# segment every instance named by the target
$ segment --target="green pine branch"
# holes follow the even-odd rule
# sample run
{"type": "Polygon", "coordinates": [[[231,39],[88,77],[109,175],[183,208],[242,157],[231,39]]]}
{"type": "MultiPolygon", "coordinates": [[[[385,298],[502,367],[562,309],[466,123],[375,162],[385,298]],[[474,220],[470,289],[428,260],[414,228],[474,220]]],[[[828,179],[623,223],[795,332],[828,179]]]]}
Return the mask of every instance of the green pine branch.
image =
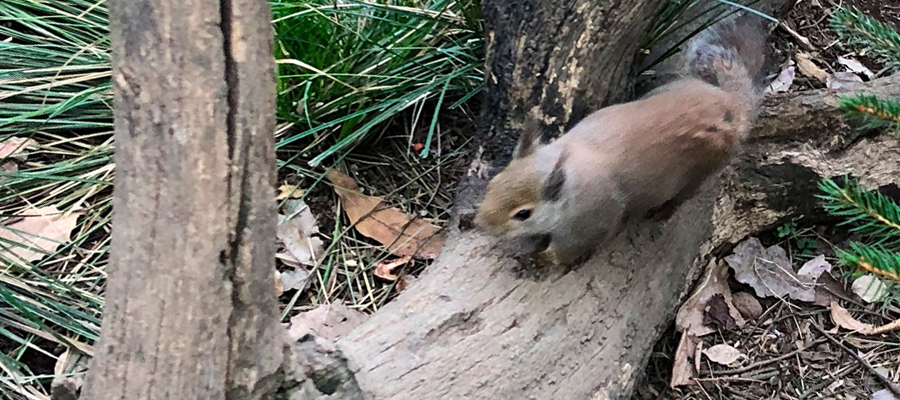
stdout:
{"type": "Polygon", "coordinates": [[[835,11],[830,20],[830,24],[840,37],[852,45],[860,46],[872,54],[880,61],[886,65],[895,68],[900,64],[900,35],[889,26],[871,17],[854,7],[850,8],[845,7],[835,11]]]}
{"type": "Polygon", "coordinates": [[[885,278],[895,281],[900,281],[900,253],[885,248],[877,245],[870,245],[858,242],[851,242],[849,245],[849,250],[837,250],[837,254],[841,265],[855,267],[885,278]]]}
{"type": "Polygon", "coordinates": [[[889,279],[900,281],[900,253],[897,248],[900,243],[900,206],[895,201],[879,192],[865,190],[858,181],[845,176],[841,185],[829,178],[823,178],[818,185],[822,194],[817,195],[828,214],[843,219],[838,225],[853,225],[851,232],[859,233],[868,239],[867,243],[852,241],[848,249],[837,251],[842,265],[859,268],[889,279]]]}
{"type": "Polygon", "coordinates": [[[823,194],[816,196],[823,201],[823,206],[830,215],[844,219],[839,225],[856,225],[850,230],[874,240],[873,244],[891,248],[900,244],[900,206],[890,198],[879,192],[865,190],[858,181],[845,176],[843,180],[843,187],[837,184],[834,180],[827,178],[822,179],[818,185],[823,194]]]}
{"type": "Polygon", "coordinates": [[[863,129],[869,129],[879,127],[887,123],[890,134],[897,136],[900,131],[900,100],[894,99],[881,99],[873,95],[860,94],[845,96],[840,97],[839,107],[849,115],[860,118],[864,123],[863,129]]]}

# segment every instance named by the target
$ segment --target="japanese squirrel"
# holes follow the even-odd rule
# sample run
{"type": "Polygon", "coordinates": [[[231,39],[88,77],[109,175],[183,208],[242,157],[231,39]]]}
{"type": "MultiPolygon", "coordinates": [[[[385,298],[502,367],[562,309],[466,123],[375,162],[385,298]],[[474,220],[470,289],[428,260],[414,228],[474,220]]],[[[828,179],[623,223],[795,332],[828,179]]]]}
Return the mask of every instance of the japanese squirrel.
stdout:
{"type": "Polygon", "coordinates": [[[475,218],[476,226],[488,234],[508,239],[531,238],[548,245],[538,256],[539,262],[567,265],[585,260],[600,246],[620,233],[628,218],[641,218],[652,209],[677,206],[694,196],[703,182],[731,161],[754,122],[764,89],[763,78],[768,31],[764,24],[746,16],[720,22],[697,35],[688,43],[684,57],[686,76],[653,90],[638,100],[603,108],[590,114],[558,139],[548,144],[542,143],[537,129],[524,129],[508,166],[490,181],[475,218]]]}

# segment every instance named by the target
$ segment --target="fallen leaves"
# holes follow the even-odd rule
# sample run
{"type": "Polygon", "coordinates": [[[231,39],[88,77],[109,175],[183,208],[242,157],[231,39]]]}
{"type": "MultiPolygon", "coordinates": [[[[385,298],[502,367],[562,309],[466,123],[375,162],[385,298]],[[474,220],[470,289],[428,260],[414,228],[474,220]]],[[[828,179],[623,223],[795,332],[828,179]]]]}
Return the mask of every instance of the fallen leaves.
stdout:
{"type": "Polygon", "coordinates": [[[440,228],[421,219],[411,217],[398,209],[385,207],[383,198],[365,195],[359,192],[357,183],[348,176],[336,170],[331,170],[325,175],[333,184],[334,190],[341,199],[344,210],[351,222],[360,233],[385,245],[390,253],[400,256],[409,256],[422,259],[432,259],[437,257],[441,250],[445,237],[440,228]]]}
{"type": "Polygon", "coordinates": [[[819,255],[805,263],[798,272],[798,275],[809,277],[813,279],[818,279],[823,273],[831,271],[832,265],[826,261],[824,255],[819,255]]]}
{"type": "Polygon", "coordinates": [[[851,288],[852,292],[859,296],[864,301],[868,303],[879,302],[883,300],[889,294],[887,286],[877,277],[871,274],[867,274],[858,278],[852,283],[851,288]]]}
{"type": "Polygon", "coordinates": [[[707,266],[704,276],[694,293],[682,306],[676,315],[676,327],[682,334],[673,362],[672,377],[669,384],[673,388],[683,385],[693,383],[699,369],[693,365],[699,363],[697,351],[701,336],[707,335],[716,331],[711,325],[727,329],[742,327],[745,323],[744,319],[734,306],[730,290],[727,284],[727,277],[728,269],[721,266],[713,258],[707,266]]]}
{"type": "Polygon", "coordinates": [[[0,255],[9,259],[17,258],[27,262],[38,260],[51,253],[55,252],[60,245],[69,241],[69,237],[76,224],[77,219],[82,213],[76,210],[68,213],[63,213],[54,206],[40,207],[23,210],[18,216],[24,218],[19,221],[5,226],[0,231],[0,236],[4,241],[0,246],[0,255]]]}
{"type": "Polygon", "coordinates": [[[792,66],[787,66],[789,67],[783,69],[779,74],[770,84],[767,90],[772,93],[778,93],[787,92],[792,85],[796,75],[796,67],[792,66]]]}
{"type": "Polygon", "coordinates": [[[871,394],[870,400],[897,400],[893,393],[890,389],[882,389],[871,394]]]}
{"type": "Polygon", "coordinates": [[[280,292],[291,290],[297,290],[302,291],[306,289],[309,284],[309,272],[300,268],[295,268],[295,269],[278,274],[280,285],[280,292]]]}
{"type": "Polygon", "coordinates": [[[374,275],[382,279],[389,281],[395,281],[398,279],[398,275],[393,274],[392,271],[397,268],[408,263],[412,258],[409,256],[404,256],[394,260],[384,260],[377,263],[375,267],[374,275]]]}
{"type": "Polygon", "coordinates": [[[834,323],[839,327],[866,335],[876,335],[894,331],[900,329],[900,320],[896,320],[888,324],[876,327],[870,324],[864,323],[852,317],[848,310],[840,306],[835,301],[830,304],[831,310],[831,316],[834,323]]]}
{"type": "Polygon", "coordinates": [[[366,320],[366,315],[356,310],[351,309],[341,303],[332,303],[325,305],[320,305],[312,310],[301,313],[291,318],[287,332],[287,336],[290,341],[296,341],[308,333],[327,340],[334,340],[345,335],[366,320]]]}
{"type": "Polygon", "coordinates": [[[732,301],[735,307],[744,319],[757,319],[762,315],[763,311],[762,307],[758,300],[751,294],[744,292],[737,292],[732,297],[732,301]]]}
{"type": "Polygon", "coordinates": [[[679,310],[676,316],[676,326],[684,332],[699,337],[715,332],[714,328],[708,326],[703,322],[711,318],[717,320],[731,320],[735,327],[742,327],[745,323],[744,319],[733,307],[730,289],[727,284],[727,268],[721,267],[712,259],[707,267],[706,272],[694,295],[689,298],[679,310]],[[724,310],[720,307],[710,307],[711,300],[714,304],[720,301],[726,306],[724,310]],[[711,311],[718,314],[714,316],[708,316],[711,311]]]}
{"type": "Polygon", "coordinates": [[[838,64],[845,66],[851,73],[861,74],[865,75],[868,79],[872,79],[875,75],[873,72],[859,62],[858,61],[840,56],[838,56],[837,60],[838,64]]]}
{"type": "Polygon", "coordinates": [[[23,138],[11,137],[0,142],[0,159],[11,157],[14,158],[21,158],[21,153],[28,149],[34,149],[39,146],[35,140],[28,138],[23,138]]]}
{"type": "Polygon", "coordinates": [[[726,262],[730,265],[735,272],[735,278],[740,282],[751,286],[758,297],[789,297],[795,300],[811,302],[815,299],[815,284],[819,276],[827,269],[821,266],[809,267],[801,274],[794,271],[792,265],[785,252],[780,246],[772,246],[765,249],[757,238],[751,237],[737,245],[733,254],[725,258],[726,262]]]}
{"type": "Polygon", "coordinates": [[[808,53],[804,52],[799,52],[795,57],[796,63],[798,68],[803,75],[816,79],[823,83],[827,81],[829,74],[824,70],[817,66],[812,60],[812,56],[808,53]]]}
{"type": "Polygon", "coordinates": [[[698,371],[691,361],[694,360],[699,361],[696,353],[700,340],[696,337],[686,332],[683,334],[675,353],[673,363],[672,376],[670,380],[670,387],[674,389],[679,386],[687,385],[693,383],[698,371]]]}
{"type": "Polygon", "coordinates": [[[859,83],[862,83],[863,81],[860,77],[852,72],[840,71],[842,72],[836,72],[827,76],[826,83],[826,87],[829,89],[839,89],[846,86],[852,86],[859,83]]]}
{"type": "Polygon", "coordinates": [[[706,349],[702,352],[709,360],[718,364],[727,366],[746,356],[741,352],[732,346],[725,344],[718,344],[706,349]]]}
{"type": "Polygon", "coordinates": [[[852,317],[848,310],[840,306],[835,302],[831,302],[831,314],[833,322],[837,325],[845,329],[865,334],[869,334],[876,328],[872,325],[861,322],[852,317]]]}
{"type": "Polygon", "coordinates": [[[284,184],[278,188],[279,193],[276,197],[276,200],[283,200],[289,198],[298,199],[304,196],[304,191],[298,187],[294,185],[284,184]]]}
{"type": "Polygon", "coordinates": [[[314,236],[319,234],[315,218],[306,204],[301,200],[290,200],[285,203],[285,214],[279,214],[278,219],[277,237],[282,243],[285,249],[298,263],[312,265],[321,254],[323,250],[323,244],[322,240],[314,236]]]}

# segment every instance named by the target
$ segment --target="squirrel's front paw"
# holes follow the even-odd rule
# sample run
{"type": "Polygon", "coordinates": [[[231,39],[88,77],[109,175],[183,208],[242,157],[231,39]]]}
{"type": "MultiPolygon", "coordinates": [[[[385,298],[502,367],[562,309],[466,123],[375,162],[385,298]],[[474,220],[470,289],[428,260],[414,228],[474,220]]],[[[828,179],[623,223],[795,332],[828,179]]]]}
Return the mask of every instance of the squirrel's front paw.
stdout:
{"type": "Polygon", "coordinates": [[[536,267],[542,268],[547,267],[558,264],[558,260],[555,253],[551,248],[547,248],[536,255],[534,259],[534,263],[536,267]]]}

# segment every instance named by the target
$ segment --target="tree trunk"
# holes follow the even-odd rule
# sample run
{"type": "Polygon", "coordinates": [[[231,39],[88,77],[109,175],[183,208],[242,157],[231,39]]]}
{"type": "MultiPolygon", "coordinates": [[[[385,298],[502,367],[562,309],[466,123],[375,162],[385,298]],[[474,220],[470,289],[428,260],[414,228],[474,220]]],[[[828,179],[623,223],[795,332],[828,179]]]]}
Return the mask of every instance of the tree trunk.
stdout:
{"type": "Polygon", "coordinates": [[[115,103],[116,178],[111,256],[101,336],[83,399],[255,399],[278,383],[274,378],[284,356],[272,276],[274,264],[275,205],[272,199],[275,176],[274,147],[275,78],[268,2],[255,0],[118,0],[110,3],[115,103]]]}
{"type": "MultiPolygon", "coordinates": [[[[710,217],[718,184],[710,182],[700,198],[686,205],[664,226],[645,224],[632,235],[623,235],[604,253],[572,272],[553,268],[540,274],[517,271],[516,262],[495,249],[496,241],[470,230],[451,228],[451,236],[438,261],[426,270],[414,286],[336,344],[346,358],[360,388],[372,399],[627,399],[658,335],[667,326],[692,277],[691,272],[700,246],[713,231],[710,217]]],[[[534,120],[559,133],[593,110],[624,99],[632,63],[642,41],[664,1],[589,2],[534,1],[486,1],[484,7],[487,29],[487,90],[480,132],[483,139],[476,164],[489,161],[495,170],[505,165],[522,123],[534,120]]],[[[486,176],[472,175],[462,187],[456,201],[461,220],[467,221],[486,183],[486,176]]]]}

